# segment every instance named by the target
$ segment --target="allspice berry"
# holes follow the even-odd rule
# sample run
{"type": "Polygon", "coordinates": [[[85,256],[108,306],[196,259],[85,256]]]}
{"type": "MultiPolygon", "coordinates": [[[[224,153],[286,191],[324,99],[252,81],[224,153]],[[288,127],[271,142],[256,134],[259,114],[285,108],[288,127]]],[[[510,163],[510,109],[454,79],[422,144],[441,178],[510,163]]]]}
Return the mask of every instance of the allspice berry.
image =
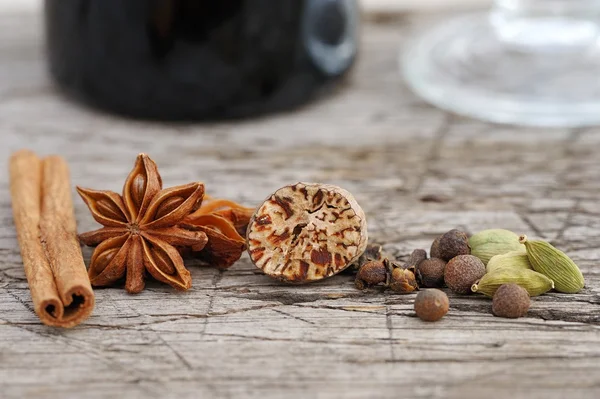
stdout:
{"type": "Polygon", "coordinates": [[[440,241],[442,236],[438,236],[433,242],[430,249],[430,258],[441,258],[441,255],[439,245],[440,241]]]}
{"type": "Polygon", "coordinates": [[[513,283],[501,285],[493,296],[492,311],[495,316],[509,318],[519,318],[525,316],[530,306],[530,297],[527,291],[522,287],[513,283]]]}
{"type": "Polygon", "coordinates": [[[417,315],[421,320],[433,322],[439,320],[448,312],[449,306],[449,300],[447,296],[444,292],[437,289],[427,289],[418,293],[414,303],[414,308],[417,315]]]}
{"type": "Polygon", "coordinates": [[[378,260],[374,260],[366,263],[360,268],[356,276],[355,285],[358,289],[362,289],[382,283],[386,282],[387,276],[387,269],[383,262],[378,260]]]}
{"type": "Polygon", "coordinates": [[[432,258],[422,261],[417,267],[418,274],[419,276],[421,286],[432,288],[441,287],[444,285],[444,271],[447,263],[443,260],[438,258],[432,258]]]}
{"type": "Polygon", "coordinates": [[[465,232],[455,229],[453,229],[442,235],[440,238],[438,246],[438,257],[446,261],[448,261],[459,255],[469,255],[471,252],[468,236],[465,232]]]}
{"type": "Polygon", "coordinates": [[[471,287],[474,283],[485,275],[486,271],[485,266],[481,260],[475,256],[471,255],[460,255],[451,259],[446,265],[444,271],[444,280],[447,286],[453,291],[460,294],[467,294],[471,292],[471,287]]]}
{"type": "Polygon", "coordinates": [[[419,264],[423,261],[427,259],[427,252],[423,249],[415,249],[411,254],[406,264],[406,267],[418,267],[419,264]]]}
{"type": "Polygon", "coordinates": [[[416,279],[414,268],[405,269],[398,267],[393,269],[391,276],[391,280],[389,286],[389,288],[398,293],[403,294],[407,294],[419,289],[416,279]]]}

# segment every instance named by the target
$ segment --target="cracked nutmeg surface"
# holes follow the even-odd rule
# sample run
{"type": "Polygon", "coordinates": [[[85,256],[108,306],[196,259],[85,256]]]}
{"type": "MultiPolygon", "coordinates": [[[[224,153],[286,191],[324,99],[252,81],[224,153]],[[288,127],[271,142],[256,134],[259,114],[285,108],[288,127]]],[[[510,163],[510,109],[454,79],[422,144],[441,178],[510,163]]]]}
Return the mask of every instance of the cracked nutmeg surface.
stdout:
{"type": "Polygon", "coordinates": [[[299,183],[279,189],[268,197],[252,217],[247,232],[248,252],[254,264],[269,276],[288,282],[301,283],[316,281],[336,274],[352,264],[365,251],[368,239],[366,218],[362,209],[348,191],[334,185],[299,183]]]}

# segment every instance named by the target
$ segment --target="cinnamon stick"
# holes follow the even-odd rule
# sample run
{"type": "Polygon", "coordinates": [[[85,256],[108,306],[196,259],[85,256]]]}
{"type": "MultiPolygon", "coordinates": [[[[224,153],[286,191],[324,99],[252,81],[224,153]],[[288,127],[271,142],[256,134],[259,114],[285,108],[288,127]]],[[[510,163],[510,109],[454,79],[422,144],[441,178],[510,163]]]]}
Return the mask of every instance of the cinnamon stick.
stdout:
{"type": "Polygon", "coordinates": [[[54,156],[41,160],[32,151],[22,150],[12,156],[10,162],[10,185],[14,218],[26,275],[30,289],[35,311],[44,324],[62,327],[73,327],[87,318],[92,312],[94,305],[94,295],[87,274],[76,233],[76,225],[71,194],[68,166],[62,158],[54,156]]]}

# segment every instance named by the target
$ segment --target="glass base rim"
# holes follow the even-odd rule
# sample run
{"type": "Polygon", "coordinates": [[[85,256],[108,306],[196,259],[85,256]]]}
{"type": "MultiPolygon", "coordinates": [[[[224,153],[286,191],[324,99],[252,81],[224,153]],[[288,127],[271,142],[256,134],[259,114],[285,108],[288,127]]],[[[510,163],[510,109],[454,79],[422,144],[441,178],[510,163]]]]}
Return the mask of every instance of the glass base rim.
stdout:
{"type": "Polygon", "coordinates": [[[442,109],[458,114],[495,123],[545,127],[578,127],[600,125],[600,97],[584,102],[547,101],[547,99],[535,98],[524,99],[502,93],[486,93],[449,81],[444,84],[432,84],[428,75],[429,69],[437,67],[430,62],[430,51],[437,45],[461,39],[466,32],[472,31],[473,27],[488,23],[489,13],[473,13],[451,19],[440,24],[418,37],[400,53],[399,60],[401,71],[408,86],[418,95],[430,103],[442,109]]]}

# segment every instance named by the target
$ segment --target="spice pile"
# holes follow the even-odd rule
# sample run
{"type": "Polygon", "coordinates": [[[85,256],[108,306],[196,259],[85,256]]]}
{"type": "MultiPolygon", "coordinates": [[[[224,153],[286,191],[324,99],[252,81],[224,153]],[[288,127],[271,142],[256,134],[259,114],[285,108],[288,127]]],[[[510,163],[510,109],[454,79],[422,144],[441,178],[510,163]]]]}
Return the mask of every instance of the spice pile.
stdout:
{"type": "Polygon", "coordinates": [[[427,321],[439,320],[448,311],[448,298],[442,291],[435,289],[445,286],[457,294],[479,293],[493,298],[492,309],[493,314],[500,317],[516,318],[524,316],[529,308],[531,296],[541,295],[553,289],[562,293],[578,293],[584,286],[584,278],[578,267],[566,254],[544,241],[530,240],[524,235],[519,236],[511,231],[500,229],[484,230],[470,237],[464,232],[453,229],[435,239],[431,247],[429,260],[424,249],[414,250],[407,263],[402,265],[383,255],[379,246],[371,245],[359,261],[355,284],[359,290],[381,284],[399,293],[409,293],[421,287],[433,289],[418,293],[415,303],[415,311],[420,318],[427,321]]]}
{"type": "Polygon", "coordinates": [[[139,293],[144,289],[146,277],[151,277],[180,290],[191,288],[191,276],[184,264],[184,257],[196,257],[215,267],[227,268],[234,264],[247,248],[253,263],[269,276],[289,283],[309,283],[329,277],[348,269],[356,272],[355,284],[358,290],[380,285],[400,294],[416,292],[421,287],[430,289],[418,293],[414,305],[417,316],[426,321],[438,321],[449,311],[448,295],[437,289],[446,286],[457,294],[479,293],[493,298],[492,311],[496,316],[514,318],[524,316],[528,310],[531,296],[541,295],[553,289],[563,293],[576,293],[584,287],[584,279],[577,265],[565,254],[548,243],[529,239],[503,229],[486,230],[469,237],[465,232],[453,229],[435,239],[431,246],[429,259],[424,249],[414,249],[405,265],[384,254],[380,245],[368,245],[367,221],[364,212],[351,193],[337,186],[313,183],[299,183],[283,187],[273,193],[256,209],[243,207],[235,202],[206,196],[204,184],[197,182],[165,189],[156,164],[145,154],[139,154],[120,194],[76,187],[101,229],[78,235],[82,244],[95,246],[87,274],[77,239],[67,163],[59,157],[40,158],[28,151],[20,151],[11,158],[10,168],[14,218],[25,269],[36,312],[45,324],[72,327],[88,317],[95,305],[91,286],[106,286],[123,282],[128,293],[139,293]]]}

